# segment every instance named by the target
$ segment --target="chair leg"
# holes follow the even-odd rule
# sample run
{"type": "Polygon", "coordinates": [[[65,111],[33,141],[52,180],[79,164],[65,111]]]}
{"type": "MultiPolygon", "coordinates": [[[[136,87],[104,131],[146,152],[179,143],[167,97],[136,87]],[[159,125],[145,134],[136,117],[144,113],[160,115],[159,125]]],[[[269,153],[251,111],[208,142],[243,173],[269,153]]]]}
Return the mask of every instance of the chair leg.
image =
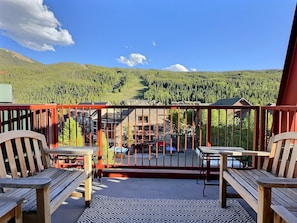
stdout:
{"type": "Polygon", "coordinates": [[[102,169],[98,169],[96,175],[97,175],[97,179],[100,184],[102,183],[102,178],[103,172],[102,174],[102,169]]]}
{"type": "Polygon", "coordinates": [[[227,188],[227,183],[223,176],[224,175],[224,171],[227,167],[227,157],[226,155],[222,155],[220,158],[220,168],[219,185],[219,196],[220,204],[222,208],[226,208],[227,188]]]}
{"type": "Polygon", "coordinates": [[[227,184],[225,180],[222,177],[222,180],[220,175],[219,191],[220,190],[219,196],[220,204],[222,208],[226,208],[226,201],[227,195],[226,197],[227,191],[227,184]]]}

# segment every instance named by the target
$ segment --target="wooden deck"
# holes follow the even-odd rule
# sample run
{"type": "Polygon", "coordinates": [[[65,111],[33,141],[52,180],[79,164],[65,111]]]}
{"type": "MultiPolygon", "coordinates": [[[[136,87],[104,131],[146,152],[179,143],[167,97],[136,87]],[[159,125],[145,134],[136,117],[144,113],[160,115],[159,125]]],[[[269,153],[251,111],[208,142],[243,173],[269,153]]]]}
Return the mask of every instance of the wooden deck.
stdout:
{"type": "MultiPolygon", "coordinates": [[[[219,195],[218,186],[207,186],[205,192],[205,197],[202,196],[203,184],[201,180],[197,185],[196,179],[179,179],[157,178],[111,178],[103,177],[101,185],[97,180],[93,181],[93,187],[94,194],[116,197],[143,198],[163,199],[167,198],[172,199],[218,199],[219,195]]],[[[75,200],[72,197],[66,200],[65,204],[61,205],[52,216],[52,222],[59,223],[64,223],[66,218],[68,223],[75,223],[84,210],[84,203],[83,199],[75,200]]],[[[256,219],[255,212],[241,199],[239,199],[240,202],[247,211],[256,219]]],[[[214,183],[218,183],[218,181],[213,181],[214,183]]]]}

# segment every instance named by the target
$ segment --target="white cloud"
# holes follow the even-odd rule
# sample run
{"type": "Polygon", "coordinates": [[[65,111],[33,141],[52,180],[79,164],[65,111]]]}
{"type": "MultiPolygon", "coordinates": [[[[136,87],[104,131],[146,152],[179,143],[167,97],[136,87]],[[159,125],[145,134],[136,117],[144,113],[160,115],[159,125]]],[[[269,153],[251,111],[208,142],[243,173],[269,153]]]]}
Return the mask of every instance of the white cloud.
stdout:
{"type": "Polygon", "coordinates": [[[190,68],[191,71],[196,72],[197,70],[197,68],[190,68]]]}
{"type": "Polygon", "coordinates": [[[147,64],[147,60],[145,56],[141,54],[137,53],[131,53],[128,57],[120,56],[117,60],[121,63],[128,65],[129,67],[133,67],[138,64],[147,64]]]}
{"type": "Polygon", "coordinates": [[[152,41],[152,45],[155,46],[156,46],[156,42],[154,41],[152,41]]]}
{"type": "Polygon", "coordinates": [[[7,36],[23,46],[37,51],[55,51],[54,46],[57,45],[61,45],[61,46],[74,44],[72,37],[66,29],[62,29],[60,22],[56,18],[53,12],[49,11],[47,7],[43,4],[43,0],[0,0],[0,29],[4,31],[2,34],[7,36]]]}
{"type": "Polygon", "coordinates": [[[188,72],[189,70],[184,66],[180,64],[174,64],[176,65],[172,65],[170,66],[165,68],[165,70],[180,72],[188,72]]]}

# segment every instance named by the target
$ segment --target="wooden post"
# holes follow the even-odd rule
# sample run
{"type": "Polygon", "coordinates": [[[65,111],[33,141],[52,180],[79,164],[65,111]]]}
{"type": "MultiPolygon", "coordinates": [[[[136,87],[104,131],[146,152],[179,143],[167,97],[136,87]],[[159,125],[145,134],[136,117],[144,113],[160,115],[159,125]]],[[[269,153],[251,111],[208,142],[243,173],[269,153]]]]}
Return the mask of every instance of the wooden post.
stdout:
{"type": "Polygon", "coordinates": [[[87,172],[88,174],[88,176],[85,181],[85,207],[90,207],[91,202],[92,186],[92,155],[90,154],[86,155],[84,155],[84,168],[87,172]]]}
{"type": "Polygon", "coordinates": [[[51,223],[50,206],[50,198],[49,183],[48,185],[40,189],[36,189],[36,193],[37,209],[37,217],[36,222],[51,223]]]}
{"type": "Polygon", "coordinates": [[[258,208],[257,219],[257,223],[270,223],[272,219],[271,218],[271,207],[270,209],[271,201],[271,189],[270,187],[266,187],[259,185],[258,188],[258,208]]]}
{"type": "Polygon", "coordinates": [[[220,155],[220,166],[219,183],[219,197],[220,203],[222,208],[226,208],[227,188],[226,181],[224,180],[223,175],[224,170],[227,168],[227,155],[220,155]]]}
{"type": "Polygon", "coordinates": [[[103,161],[102,158],[103,151],[102,144],[102,120],[101,109],[97,109],[97,134],[98,152],[98,161],[96,169],[97,171],[97,177],[99,180],[100,181],[101,179],[102,171],[104,167],[103,161]]]}

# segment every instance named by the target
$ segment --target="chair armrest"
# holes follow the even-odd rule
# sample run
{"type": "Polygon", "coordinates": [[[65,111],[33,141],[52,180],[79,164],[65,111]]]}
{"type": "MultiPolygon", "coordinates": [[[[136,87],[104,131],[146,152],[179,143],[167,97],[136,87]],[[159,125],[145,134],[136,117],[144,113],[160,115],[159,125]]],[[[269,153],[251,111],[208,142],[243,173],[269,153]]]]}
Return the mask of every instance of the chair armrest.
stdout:
{"type": "Polygon", "coordinates": [[[94,152],[97,151],[95,146],[93,150],[91,147],[56,147],[58,148],[50,149],[45,149],[44,152],[48,154],[60,155],[83,156],[84,158],[84,162],[83,167],[88,173],[92,173],[92,157],[94,152]]]}
{"type": "MultiPolygon", "coordinates": [[[[36,197],[37,213],[36,220],[39,222],[50,222],[50,214],[51,210],[50,203],[50,189],[51,178],[50,178],[49,178],[27,177],[29,178],[0,178],[0,187],[3,187],[4,189],[9,188],[28,188],[35,189],[36,197]]],[[[18,194],[14,194],[15,197],[18,194]]]]}
{"type": "Polygon", "coordinates": [[[94,151],[92,148],[88,147],[56,147],[58,148],[50,149],[45,149],[44,152],[48,154],[68,155],[80,156],[85,155],[92,155],[94,151]]]}
{"type": "Polygon", "coordinates": [[[269,157],[271,153],[270,152],[260,151],[245,151],[247,150],[241,151],[230,151],[224,150],[226,151],[219,151],[220,161],[221,162],[220,169],[225,170],[227,167],[228,156],[236,157],[247,156],[260,156],[269,157]]]}
{"type": "Polygon", "coordinates": [[[258,185],[262,186],[263,187],[273,188],[271,187],[279,188],[297,188],[297,180],[296,178],[292,178],[288,179],[289,178],[273,177],[259,177],[257,180],[258,185]]]}
{"type": "Polygon", "coordinates": [[[40,189],[49,186],[51,181],[51,178],[42,178],[34,177],[30,177],[28,178],[0,178],[0,187],[11,188],[31,188],[40,189]]]}
{"type": "Polygon", "coordinates": [[[296,223],[297,221],[297,217],[291,211],[296,212],[296,208],[292,207],[286,207],[279,205],[271,205],[272,210],[279,216],[281,217],[281,220],[283,220],[288,223],[296,223]]]}

